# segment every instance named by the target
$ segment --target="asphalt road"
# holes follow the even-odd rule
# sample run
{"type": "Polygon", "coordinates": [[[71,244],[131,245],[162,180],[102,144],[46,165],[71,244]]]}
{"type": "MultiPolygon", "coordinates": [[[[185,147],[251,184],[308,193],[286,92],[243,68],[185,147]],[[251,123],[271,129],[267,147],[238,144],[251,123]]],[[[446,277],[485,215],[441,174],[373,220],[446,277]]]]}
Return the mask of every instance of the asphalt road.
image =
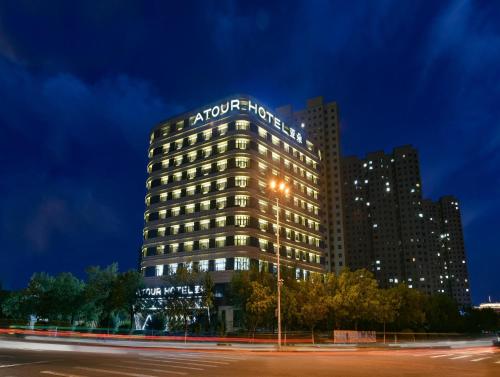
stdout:
{"type": "Polygon", "coordinates": [[[153,377],[192,376],[288,376],[371,376],[440,376],[500,376],[500,349],[491,347],[480,347],[457,349],[378,350],[362,350],[350,349],[335,351],[307,352],[205,351],[132,348],[101,346],[32,343],[21,341],[0,339],[0,376],[27,376],[31,377],[40,376],[85,377],[98,376],[153,377]]]}

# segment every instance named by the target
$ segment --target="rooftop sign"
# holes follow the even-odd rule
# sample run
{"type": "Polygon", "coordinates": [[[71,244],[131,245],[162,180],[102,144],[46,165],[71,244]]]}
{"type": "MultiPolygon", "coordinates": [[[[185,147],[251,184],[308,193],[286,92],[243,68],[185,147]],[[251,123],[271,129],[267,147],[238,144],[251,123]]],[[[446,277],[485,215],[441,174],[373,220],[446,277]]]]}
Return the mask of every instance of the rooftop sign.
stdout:
{"type": "Polygon", "coordinates": [[[284,133],[299,143],[303,143],[303,137],[301,133],[288,126],[281,120],[263,106],[250,100],[230,99],[225,102],[206,109],[197,113],[192,122],[193,126],[200,122],[206,122],[217,118],[229,112],[238,111],[244,111],[255,115],[259,117],[268,124],[284,133]]]}

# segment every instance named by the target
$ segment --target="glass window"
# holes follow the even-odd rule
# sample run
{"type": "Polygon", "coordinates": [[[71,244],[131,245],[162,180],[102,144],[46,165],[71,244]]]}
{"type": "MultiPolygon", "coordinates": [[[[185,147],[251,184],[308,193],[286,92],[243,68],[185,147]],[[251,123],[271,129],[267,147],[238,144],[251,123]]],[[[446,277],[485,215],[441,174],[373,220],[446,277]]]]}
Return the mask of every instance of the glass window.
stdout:
{"type": "Polygon", "coordinates": [[[267,251],[267,249],[268,241],[264,239],[259,238],[259,246],[262,252],[263,251],[267,251]]]}
{"type": "Polygon", "coordinates": [[[227,142],[228,141],[217,144],[217,149],[218,153],[223,153],[227,151],[228,142],[227,144],[227,142]]]}
{"type": "Polygon", "coordinates": [[[224,236],[220,237],[215,238],[215,243],[216,247],[224,247],[226,243],[226,237],[224,236]]]}
{"type": "Polygon", "coordinates": [[[209,247],[209,239],[202,239],[199,241],[199,245],[200,249],[208,249],[209,247]]]}
{"type": "Polygon", "coordinates": [[[183,129],[184,127],[184,120],[181,120],[177,122],[176,125],[176,129],[179,131],[183,129]]]}
{"type": "Polygon", "coordinates": [[[220,191],[225,189],[227,185],[227,180],[228,179],[224,178],[216,181],[217,189],[218,190],[220,191]]]}
{"type": "Polygon", "coordinates": [[[249,164],[249,158],[245,157],[236,157],[236,166],[240,168],[247,168],[249,164]]]}
{"type": "Polygon", "coordinates": [[[235,198],[235,205],[241,207],[247,207],[249,199],[249,197],[245,195],[236,195],[235,198]]]}
{"type": "Polygon", "coordinates": [[[247,257],[235,257],[234,264],[234,269],[237,270],[248,270],[249,268],[249,258],[247,257]]]}
{"type": "Polygon", "coordinates": [[[186,193],[189,197],[190,196],[195,194],[196,188],[195,186],[189,186],[188,188],[187,186],[186,193]]]}
{"type": "Polygon", "coordinates": [[[165,219],[166,217],[166,210],[160,210],[159,213],[159,218],[161,219],[165,219]]]}
{"type": "Polygon", "coordinates": [[[262,172],[266,172],[267,168],[268,168],[266,164],[259,162],[258,165],[259,170],[262,172]]]}
{"type": "Polygon", "coordinates": [[[259,208],[262,212],[266,212],[268,207],[268,203],[266,201],[260,200],[259,201],[259,208]]]}
{"type": "Polygon", "coordinates": [[[180,207],[175,207],[171,209],[171,216],[178,216],[180,213],[180,207]]]}
{"type": "Polygon", "coordinates": [[[212,147],[205,147],[207,148],[203,148],[203,156],[204,158],[208,158],[211,154],[212,150],[212,147]]]}
{"type": "Polygon", "coordinates": [[[227,133],[228,127],[228,125],[227,124],[223,124],[218,127],[219,136],[223,136],[227,133]]]}
{"type": "Polygon", "coordinates": [[[172,235],[176,235],[180,232],[179,231],[180,226],[178,225],[173,225],[172,227],[171,225],[170,231],[171,229],[171,233],[172,235]]]}
{"type": "MultiPolygon", "coordinates": [[[[210,226],[210,220],[208,219],[204,219],[206,220],[201,220],[200,223],[200,230],[208,230],[210,226]]],[[[208,243],[208,240],[207,241],[208,243]]]]}
{"type": "Polygon", "coordinates": [[[162,228],[158,228],[158,236],[161,237],[165,236],[165,232],[166,228],[164,227],[160,227],[162,228]]]}
{"type": "Polygon", "coordinates": [[[193,204],[189,204],[185,206],[185,210],[186,214],[189,214],[194,213],[195,209],[195,205],[193,204]]]}
{"type": "Polygon", "coordinates": [[[196,168],[192,168],[187,170],[187,175],[188,179],[194,179],[196,176],[196,168]]]}
{"type": "Polygon", "coordinates": [[[193,241],[189,241],[184,243],[184,251],[187,252],[193,251],[193,241]]]}
{"type": "Polygon", "coordinates": [[[189,135],[188,141],[189,145],[192,145],[196,143],[197,139],[197,135],[195,134],[190,136],[189,135]]]}
{"type": "Polygon", "coordinates": [[[173,264],[169,264],[168,267],[169,274],[176,274],[178,268],[178,264],[176,263],[171,263],[173,264]]]}
{"type": "Polygon", "coordinates": [[[237,120],[236,123],[236,130],[248,130],[250,125],[249,121],[245,120],[237,120]]]}
{"type": "Polygon", "coordinates": [[[244,245],[248,245],[249,236],[245,235],[236,235],[235,238],[235,245],[242,246],[244,245]]]}
{"type": "Polygon", "coordinates": [[[235,185],[238,187],[247,187],[249,178],[245,176],[236,176],[235,179],[235,185]]]}
{"type": "Polygon", "coordinates": [[[205,141],[207,141],[211,139],[212,135],[212,129],[208,129],[203,132],[203,137],[205,141]]]}
{"type": "Polygon", "coordinates": [[[248,148],[248,143],[250,142],[246,139],[236,139],[236,148],[242,150],[244,150],[248,148]]]}
{"type": "Polygon", "coordinates": [[[202,166],[202,174],[204,175],[208,175],[210,172],[211,168],[211,164],[206,164],[202,166]]]}
{"type": "Polygon", "coordinates": [[[258,135],[263,138],[266,138],[267,136],[267,132],[264,128],[260,127],[258,127],[258,135]]]}
{"type": "Polygon", "coordinates": [[[223,198],[218,198],[216,199],[216,203],[217,209],[224,209],[226,206],[227,200],[224,196],[223,198]]]}
{"type": "Polygon", "coordinates": [[[178,172],[174,174],[173,177],[175,182],[177,182],[181,180],[182,178],[182,172],[178,172]]]}
{"type": "Polygon", "coordinates": [[[249,216],[247,215],[236,215],[235,218],[235,225],[239,227],[244,227],[248,226],[249,222],[249,216]]]}
{"type": "Polygon", "coordinates": [[[204,194],[208,193],[210,190],[210,182],[206,182],[202,184],[201,185],[201,192],[204,194]]]}
{"type": "Polygon", "coordinates": [[[260,144],[259,143],[258,150],[259,154],[266,156],[267,156],[267,148],[260,144]]]}
{"type": "Polygon", "coordinates": [[[202,260],[198,262],[198,271],[203,272],[209,271],[208,270],[209,260],[202,260]]]}
{"type": "Polygon", "coordinates": [[[268,222],[265,220],[259,219],[259,229],[263,231],[267,231],[268,227],[268,222]]]}
{"type": "Polygon", "coordinates": [[[279,146],[280,140],[280,139],[273,135],[272,137],[272,141],[273,145],[275,145],[279,146]]]}
{"type": "Polygon", "coordinates": [[[200,209],[203,210],[209,210],[210,208],[210,200],[205,200],[207,201],[202,201],[200,204],[200,209]]]}
{"type": "Polygon", "coordinates": [[[220,172],[225,171],[227,168],[227,160],[221,160],[217,162],[217,170],[220,172]]]}
{"type": "Polygon", "coordinates": [[[216,259],[215,260],[215,271],[224,271],[226,267],[226,259],[224,258],[218,258],[216,259]]]}
{"type": "Polygon", "coordinates": [[[193,162],[196,158],[197,156],[197,152],[195,151],[193,151],[188,154],[188,160],[189,162],[193,162]]]}
{"type": "Polygon", "coordinates": [[[216,220],[216,226],[219,227],[225,227],[226,223],[226,217],[224,216],[222,217],[217,217],[216,220]]]}
{"type": "Polygon", "coordinates": [[[184,227],[184,231],[187,232],[193,232],[194,230],[194,222],[188,222],[190,223],[186,223],[184,227]]]}
{"type": "Polygon", "coordinates": [[[178,252],[179,243],[178,245],[178,243],[174,243],[169,245],[169,251],[170,253],[174,253],[178,252]]]}
{"type": "Polygon", "coordinates": [[[278,162],[280,161],[280,157],[277,153],[273,152],[272,153],[272,157],[273,161],[278,162]]]}
{"type": "Polygon", "coordinates": [[[183,156],[178,156],[174,158],[174,165],[177,166],[181,165],[183,158],[183,156]]]}

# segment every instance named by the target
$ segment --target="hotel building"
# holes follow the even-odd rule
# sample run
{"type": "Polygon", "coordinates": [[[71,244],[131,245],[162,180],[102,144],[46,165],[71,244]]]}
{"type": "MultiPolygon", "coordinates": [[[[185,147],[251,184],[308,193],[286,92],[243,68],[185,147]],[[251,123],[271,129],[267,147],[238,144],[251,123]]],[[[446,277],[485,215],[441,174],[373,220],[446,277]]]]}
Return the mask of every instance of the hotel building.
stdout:
{"type": "Polygon", "coordinates": [[[302,278],[313,272],[324,272],[324,254],[323,235],[320,229],[320,152],[307,138],[303,129],[292,127],[271,112],[257,100],[251,97],[238,95],[172,118],[160,123],[152,131],[150,137],[145,219],[140,265],[149,287],[162,286],[162,276],[174,273],[179,267],[210,272],[220,293],[235,271],[249,270],[252,266],[268,272],[276,271],[276,216],[277,210],[276,195],[269,187],[271,180],[285,181],[289,189],[288,194],[279,196],[280,236],[280,253],[282,266],[295,270],[296,278],[302,278]]]}
{"type": "Polygon", "coordinates": [[[394,149],[389,155],[381,151],[370,153],[363,159],[354,156],[342,158],[344,221],[346,252],[346,264],[352,269],[365,268],[372,271],[382,287],[390,287],[401,283],[430,294],[445,293],[453,297],[459,305],[468,306],[471,302],[465,252],[458,200],[452,197],[443,197],[437,202],[423,199],[418,153],[412,146],[403,146],[394,149]]]}

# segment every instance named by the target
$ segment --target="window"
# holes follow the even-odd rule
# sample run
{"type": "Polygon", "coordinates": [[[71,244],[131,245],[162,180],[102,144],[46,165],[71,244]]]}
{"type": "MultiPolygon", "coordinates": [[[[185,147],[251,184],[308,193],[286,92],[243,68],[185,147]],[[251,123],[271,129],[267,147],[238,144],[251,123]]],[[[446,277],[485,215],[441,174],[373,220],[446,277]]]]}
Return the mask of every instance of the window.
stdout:
{"type": "Polygon", "coordinates": [[[178,266],[178,264],[177,263],[173,263],[168,265],[168,270],[169,274],[176,274],[178,266]]]}
{"type": "Polygon", "coordinates": [[[280,157],[277,153],[273,152],[272,153],[272,157],[273,161],[278,162],[280,161],[280,157]]]}
{"type": "Polygon", "coordinates": [[[224,178],[216,181],[217,190],[219,190],[220,191],[225,189],[227,185],[227,180],[228,179],[224,178]]]}
{"type": "Polygon", "coordinates": [[[176,129],[179,131],[183,129],[184,125],[184,120],[181,120],[177,122],[176,125],[176,129]]]}
{"type": "Polygon", "coordinates": [[[268,203],[266,201],[260,200],[259,201],[259,208],[262,212],[266,212],[268,207],[268,203]]]}
{"type": "Polygon", "coordinates": [[[181,196],[181,190],[179,189],[172,191],[172,199],[179,199],[181,196]]]}
{"type": "Polygon", "coordinates": [[[259,181],[259,190],[262,191],[260,192],[264,194],[266,193],[267,185],[265,182],[259,181]]]}
{"type": "Polygon", "coordinates": [[[208,260],[202,260],[198,262],[198,271],[203,272],[209,271],[208,270],[208,260]]]}
{"type": "Polygon", "coordinates": [[[208,129],[203,132],[203,137],[205,141],[207,141],[211,139],[212,135],[212,129],[208,129]]]}
{"type": "Polygon", "coordinates": [[[237,157],[236,160],[236,166],[240,168],[247,168],[249,164],[249,158],[243,157],[237,157]]]}
{"type": "Polygon", "coordinates": [[[196,158],[197,156],[197,152],[195,151],[193,151],[188,154],[188,160],[189,162],[193,162],[196,158]]]}
{"type": "Polygon", "coordinates": [[[160,201],[165,202],[167,199],[167,193],[161,193],[160,196],[160,201]]]}
{"type": "Polygon", "coordinates": [[[218,129],[219,136],[223,136],[227,133],[228,127],[228,125],[227,124],[223,124],[219,126],[218,129]]]}
{"type": "Polygon", "coordinates": [[[227,151],[227,147],[228,143],[227,142],[223,142],[218,144],[217,145],[217,149],[218,153],[223,153],[227,151]]]}
{"type": "Polygon", "coordinates": [[[215,271],[224,271],[226,267],[226,259],[224,258],[217,258],[215,261],[215,271]]]}
{"type": "Polygon", "coordinates": [[[235,225],[239,227],[245,227],[249,225],[249,216],[247,215],[236,215],[235,218],[235,225]]]}
{"type": "Polygon", "coordinates": [[[188,222],[190,223],[186,223],[184,227],[184,231],[187,232],[193,232],[194,230],[194,222],[188,222]]]}
{"type": "Polygon", "coordinates": [[[285,151],[285,152],[289,153],[289,145],[287,143],[283,143],[283,147],[285,151]]]}
{"type": "Polygon", "coordinates": [[[176,235],[180,232],[179,231],[180,226],[178,225],[173,225],[172,227],[171,225],[170,231],[171,229],[171,233],[172,235],[176,235]]]}
{"type": "Polygon", "coordinates": [[[207,194],[210,190],[210,182],[206,182],[202,184],[201,185],[201,190],[203,194],[207,194]]]}
{"type": "Polygon", "coordinates": [[[183,156],[179,156],[175,157],[174,161],[174,165],[177,166],[181,165],[183,158],[183,156]]]}
{"type": "Polygon", "coordinates": [[[249,258],[247,257],[235,257],[234,264],[234,269],[237,270],[248,270],[249,268],[249,258]]]}
{"type": "Polygon", "coordinates": [[[208,175],[210,172],[211,168],[211,164],[206,164],[202,166],[202,174],[204,175],[208,175]]]}
{"type": "Polygon", "coordinates": [[[178,251],[179,244],[178,243],[174,243],[169,245],[169,252],[172,253],[177,253],[178,251]]]}
{"type": "Polygon", "coordinates": [[[173,207],[171,210],[171,216],[178,216],[180,213],[180,207],[173,207]]]}
{"type": "Polygon", "coordinates": [[[236,130],[248,130],[250,125],[250,123],[248,121],[244,120],[237,120],[236,123],[236,130]]]}
{"type": "Polygon", "coordinates": [[[268,241],[264,239],[259,238],[259,246],[262,252],[263,251],[267,251],[267,247],[268,241]]]}
{"type": "Polygon", "coordinates": [[[194,213],[195,209],[195,205],[193,204],[189,204],[185,206],[185,210],[186,214],[190,214],[194,213]]]}
{"type": "Polygon", "coordinates": [[[182,178],[182,173],[180,172],[178,172],[174,174],[173,177],[175,182],[177,182],[181,180],[182,178]]]}
{"type": "Polygon", "coordinates": [[[158,237],[163,237],[165,236],[165,232],[166,228],[164,227],[160,227],[162,228],[158,228],[158,237]]]}
{"type": "Polygon", "coordinates": [[[259,219],[259,229],[263,231],[267,231],[268,227],[268,222],[265,220],[263,220],[259,219]]]}
{"type": "Polygon", "coordinates": [[[263,173],[265,173],[267,170],[267,165],[263,163],[259,162],[258,165],[259,171],[263,173]]]}
{"type": "Polygon", "coordinates": [[[183,139],[179,139],[175,141],[175,149],[178,150],[182,148],[183,143],[183,139]]]}
{"type": "Polygon", "coordinates": [[[161,178],[161,184],[163,185],[167,184],[168,180],[168,176],[164,176],[162,177],[161,178]]]}
{"type": "MultiPolygon", "coordinates": [[[[210,220],[208,219],[204,219],[206,220],[201,220],[200,223],[200,230],[208,230],[210,226],[210,220]]],[[[208,240],[207,241],[208,243],[208,240]]]]}
{"type": "Polygon", "coordinates": [[[236,176],[235,179],[235,185],[238,187],[247,187],[249,178],[245,176],[236,176]]]}
{"type": "Polygon", "coordinates": [[[272,136],[272,144],[275,145],[279,146],[280,141],[279,138],[275,137],[277,136],[272,136]]]}
{"type": "Polygon", "coordinates": [[[199,244],[199,248],[203,250],[209,248],[209,239],[200,239],[199,244]]]}
{"type": "Polygon", "coordinates": [[[267,156],[267,148],[260,144],[259,143],[258,150],[259,154],[264,155],[262,156],[267,156]]]}
{"type": "Polygon", "coordinates": [[[187,174],[188,179],[194,179],[196,175],[196,168],[190,168],[192,169],[188,169],[187,174]]]}
{"type": "Polygon", "coordinates": [[[220,237],[215,238],[215,243],[216,247],[224,247],[226,243],[226,237],[224,236],[220,237]]]}
{"type": "Polygon", "coordinates": [[[216,226],[219,227],[225,227],[226,223],[226,217],[224,216],[222,217],[217,217],[216,220],[216,226]]]}
{"type": "Polygon", "coordinates": [[[187,196],[191,196],[195,194],[196,188],[195,186],[188,186],[186,190],[186,194],[187,196]]]}
{"type": "Polygon", "coordinates": [[[185,252],[189,252],[193,251],[193,243],[194,245],[193,241],[189,241],[184,243],[184,250],[185,252]]]}
{"type": "Polygon", "coordinates": [[[202,201],[200,204],[200,209],[203,210],[209,210],[210,208],[210,200],[205,200],[207,201],[202,201]]]}
{"type": "Polygon", "coordinates": [[[242,150],[244,150],[248,148],[248,140],[246,139],[236,139],[236,148],[242,150]]]}
{"type": "Polygon", "coordinates": [[[221,160],[217,162],[217,170],[220,172],[222,172],[226,170],[227,168],[227,160],[221,160]]]}
{"type": "Polygon", "coordinates": [[[217,209],[224,209],[226,206],[227,200],[224,196],[223,198],[218,198],[216,199],[216,203],[217,209]]]}
{"type": "Polygon", "coordinates": [[[235,205],[241,207],[247,207],[248,203],[249,197],[245,195],[236,195],[235,198],[235,205]]]}
{"type": "Polygon", "coordinates": [[[197,135],[195,134],[190,136],[189,136],[188,140],[188,144],[191,145],[195,144],[197,140],[197,135]]]}
{"type": "Polygon", "coordinates": [[[212,147],[205,147],[207,148],[203,148],[202,153],[203,151],[203,156],[204,158],[208,158],[211,155],[212,151],[212,147]]]}
{"type": "Polygon", "coordinates": [[[264,128],[260,127],[258,127],[258,135],[263,138],[266,138],[267,136],[267,132],[264,128]]]}
{"type": "Polygon", "coordinates": [[[159,213],[159,218],[161,219],[165,219],[166,217],[166,210],[160,210],[159,213]]]}
{"type": "Polygon", "coordinates": [[[235,245],[241,246],[245,245],[249,245],[248,244],[249,237],[246,235],[236,235],[235,238],[235,245]]]}

